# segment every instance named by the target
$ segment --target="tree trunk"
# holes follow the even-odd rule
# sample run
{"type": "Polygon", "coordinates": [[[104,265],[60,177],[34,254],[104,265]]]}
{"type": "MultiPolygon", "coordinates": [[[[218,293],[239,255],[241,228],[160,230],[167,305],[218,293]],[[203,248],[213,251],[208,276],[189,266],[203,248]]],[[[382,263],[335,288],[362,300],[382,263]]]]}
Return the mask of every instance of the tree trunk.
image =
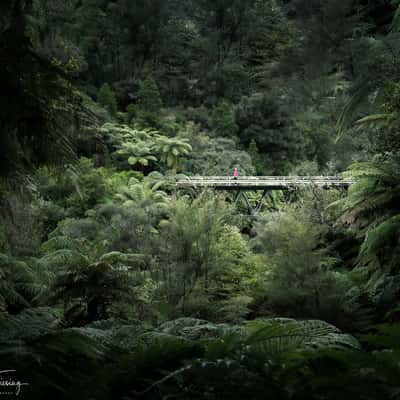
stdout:
{"type": "Polygon", "coordinates": [[[88,322],[93,322],[99,320],[99,307],[98,300],[95,298],[90,301],[89,300],[87,304],[88,322]]]}

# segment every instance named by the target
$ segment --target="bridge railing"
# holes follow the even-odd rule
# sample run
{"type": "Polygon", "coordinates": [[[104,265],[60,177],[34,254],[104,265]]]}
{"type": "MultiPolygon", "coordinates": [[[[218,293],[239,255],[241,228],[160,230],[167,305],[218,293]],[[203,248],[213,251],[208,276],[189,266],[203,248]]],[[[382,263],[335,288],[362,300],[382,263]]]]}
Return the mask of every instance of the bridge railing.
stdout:
{"type": "Polygon", "coordinates": [[[228,186],[263,186],[267,187],[276,185],[284,187],[311,185],[322,186],[349,186],[355,182],[351,179],[346,179],[336,176],[243,176],[236,178],[229,176],[193,176],[180,179],[177,183],[178,186],[215,186],[215,187],[227,185],[228,186]]]}
{"type": "Polygon", "coordinates": [[[213,180],[256,180],[254,181],[263,180],[322,180],[338,180],[342,181],[347,179],[336,176],[241,176],[237,178],[230,176],[189,176],[191,177],[181,178],[181,180],[208,180],[206,181],[213,180]]]}

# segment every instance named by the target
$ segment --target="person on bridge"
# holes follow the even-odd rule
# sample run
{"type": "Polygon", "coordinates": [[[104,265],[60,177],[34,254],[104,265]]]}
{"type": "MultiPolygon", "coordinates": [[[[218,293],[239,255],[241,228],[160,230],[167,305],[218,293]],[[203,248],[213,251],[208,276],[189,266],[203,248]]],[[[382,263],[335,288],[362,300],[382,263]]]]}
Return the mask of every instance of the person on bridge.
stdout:
{"type": "Polygon", "coordinates": [[[237,166],[234,170],[234,175],[233,173],[234,179],[237,179],[239,176],[239,172],[237,166]]]}

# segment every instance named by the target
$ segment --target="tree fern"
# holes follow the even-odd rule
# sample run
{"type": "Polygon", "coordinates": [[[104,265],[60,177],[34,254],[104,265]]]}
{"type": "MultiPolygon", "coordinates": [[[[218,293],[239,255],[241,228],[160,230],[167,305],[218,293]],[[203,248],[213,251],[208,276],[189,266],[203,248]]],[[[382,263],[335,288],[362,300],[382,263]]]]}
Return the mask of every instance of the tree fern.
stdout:
{"type": "Polygon", "coordinates": [[[166,192],[161,190],[164,180],[156,181],[154,175],[147,177],[142,183],[134,179],[131,179],[128,185],[120,187],[114,198],[123,204],[124,207],[138,207],[144,210],[150,214],[167,212],[168,206],[170,200],[166,192]]]}
{"type": "Polygon", "coordinates": [[[50,252],[41,258],[40,261],[46,268],[52,268],[56,271],[60,271],[65,270],[69,268],[76,268],[83,267],[89,264],[89,259],[78,251],[66,249],[61,249],[51,252],[50,252]]]}
{"type": "Polygon", "coordinates": [[[156,149],[161,155],[161,161],[171,168],[176,171],[180,165],[180,159],[188,155],[192,150],[192,146],[188,143],[188,139],[182,138],[171,138],[160,136],[157,140],[156,145],[156,149]]]}
{"type": "Polygon", "coordinates": [[[0,253],[0,308],[14,313],[30,306],[33,299],[38,292],[38,287],[36,284],[36,280],[33,272],[27,263],[13,259],[12,257],[0,253]]]}
{"type": "Polygon", "coordinates": [[[333,326],[323,321],[316,320],[302,321],[289,320],[284,323],[272,319],[269,321],[256,321],[250,324],[250,334],[247,340],[250,346],[262,343],[265,349],[277,354],[283,354],[289,351],[297,351],[301,349],[313,349],[330,348],[343,349],[347,348],[356,349],[360,348],[358,341],[350,335],[343,334],[342,332],[333,326]]]}
{"type": "Polygon", "coordinates": [[[360,127],[383,128],[390,129],[396,124],[399,119],[399,115],[396,113],[388,113],[384,114],[373,114],[362,118],[357,121],[357,123],[360,127]]]}
{"type": "Polygon", "coordinates": [[[82,240],[72,239],[66,236],[53,236],[42,248],[48,252],[38,261],[48,272],[51,277],[49,288],[41,295],[45,299],[49,299],[53,304],[64,303],[66,319],[72,318],[71,324],[78,319],[93,321],[108,316],[109,308],[117,304],[126,304],[138,298],[136,287],[142,279],[138,274],[134,275],[133,272],[143,270],[149,261],[145,255],[115,252],[99,254],[98,250],[89,249],[82,240]]]}
{"type": "MultiPolygon", "coordinates": [[[[61,399],[68,398],[73,394],[78,398],[84,398],[89,395],[84,386],[96,375],[102,374],[103,365],[106,361],[106,355],[107,347],[92,338],[84,330],[60,329],[61,316],[51,308],[40,308],[26,311],[16,316],[0,316],[0,357],[4,365],[10,365],[16,372],[21,381],[28,382],[29,386],[22,388],[21,395],[28,398],[41,398],[53,395],[61,399]],[[77,358],[81,362],[75,364],[77,358]]],[[[107,387],[100,384],[101,388],[95,398],[102,398],[102,392],[107,392],[107,387]]],[[[97,387],[89,389],[93,395],[93,390],[97,391],[97,387]]]]}
{"type": "Polygon", "coordinates": [[[382,271],[377,271],[370,276],[366,285],[364,286],[363,291],[366,295],[376,311],[376,313],[379,317],[379,320],[383,320],[385,321],[389,320],[392,312],[396,313],[396,309],[399,307],[398,294],[400,291],[400,275],[392,275],[389,273],[382,273],[382,271]]]}
{"type": "Polygon", "coordinates": [[[399,229],[398,204],[400,197],[400,180],[399,167],[400,163],[399,155],[390,155],[380,156],[371,162],[361,163],[353,165],[346,175],[356,178],[356,183],[350,187],[348,197],[335,204],[341,205],[343,212],[342,221],[349,223],[353,227],[357,228],[364,238],[364,242],[362,246],[359,259],[361,263],[367,264],[374,268],[379,268],[393,271],[397,270],[398,236],[399,229]]]}
{"type": "MultiPolygon", "coordinates": [[[[358,351],[360,347],[359,343],[353,337],[344,334],[334,327],[321,321],[298,321],[287,319],[272,319],[263,321],[254,321],[238,330],[222,333],[218,336],[200,338],[200,342],[204,348],[202,356],[189,360],[180,367],[170,372],[147,388],[141,395],[153,393],[160,391],[164,394],[175,394],[179,398],[201,398],[200,394],[208,393],[208,398],[236,398],[234,393],[243,390],[242,384],[252,394],[253,398],[264,398],[266,392],[284,399],[285,387],[280,386],[286,383],[289,376],[293,379],[300,365],[305,363],[311,353],[317,354],[320,350],[339,349],[349,351],[358,351]],[[183,389],[189,392],[187,397],[179,395],[183,389]],[[240,386],[236,385],[236,381],[240,376],[240,386]],[[244,378],[248,379],[246,384],[244,378]]],[[[195,332],[200,327],[208,325],[206,321],[187,319],[180,319],[167,325],[168,329],[182,327],[190,328],[195,332]]]]}
{"type": "MultiPolygon", "coordinates": [[[[339,138],[344,133],[346,128],[353,122],[359,120],[361,106],[365,105],[370,106],[371,98],[375,99],[378,104],[382,96],[385,83],[390,80],[396,80],[400,73],[398,66],[398,60],[400,56],[400,49],[398,43],[399,33],[391,33],[385,37],[375,38],[369,37],[362,40],[360,45],[369,52],[368,62],[361,67],[358,80],[355,84],[351,95],[339,118],[338,124],[339,132],[339,138]],[[370,72],[373,68],[375,73],[371,76],[370,72]]],[[[388,112],[385,116],[371,116],[361,119],[362,123],[375,122],[389,122],[392,118],[388,112]]]]}

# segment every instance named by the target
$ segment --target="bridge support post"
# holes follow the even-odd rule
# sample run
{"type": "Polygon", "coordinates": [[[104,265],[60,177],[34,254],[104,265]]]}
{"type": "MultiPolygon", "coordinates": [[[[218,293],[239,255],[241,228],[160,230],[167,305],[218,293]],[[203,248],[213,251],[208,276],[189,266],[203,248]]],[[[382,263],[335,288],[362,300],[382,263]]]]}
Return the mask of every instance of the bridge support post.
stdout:
{"type": "Polygon", "coordinates": [[[273,199],[268,189],[264,189],[261,198],[257,200],[256,204],[254,206],[252,203],[247,194],[247,190],[238,190],[235,197],[235,205],[239,202],[241,198],[245,201],[246,206],[248,215],[253,216],[255,216],[261,212],[263,206],[264,200],[267,196],[268,195],[269,195],[273,201],[273,199]]]}
{"type": "Polygon", "coordinates": [[[296,191],[306,187],[317,187],[323,189],[328,189],[332,188],[346,190],[355,182],[351,179],[345,179],[335,176],[287,176],[241,177],[238,179],[234,179],[224,176],[216,176],[206,177],[200,176],[181,179],[176,182],[177,187],[183,189],[191,188],[195,192],[199,189],[205,189],[210,188],[216,190],[230,191],[234,193],[234,202],[236,204],[243,199],[249,215],[253,216],[258,214],[262,209],[264,203],[265,197],[269,197],[272,204],[272,209],[276,209],[275,199],[272,195],[272,191],[279,190],[287,192],[287,196],[285,196],[289,202],[293,201],[296,191]],[[247,194],[251,191],[262,191],[261,197],[254,202],[247,194]]]}

